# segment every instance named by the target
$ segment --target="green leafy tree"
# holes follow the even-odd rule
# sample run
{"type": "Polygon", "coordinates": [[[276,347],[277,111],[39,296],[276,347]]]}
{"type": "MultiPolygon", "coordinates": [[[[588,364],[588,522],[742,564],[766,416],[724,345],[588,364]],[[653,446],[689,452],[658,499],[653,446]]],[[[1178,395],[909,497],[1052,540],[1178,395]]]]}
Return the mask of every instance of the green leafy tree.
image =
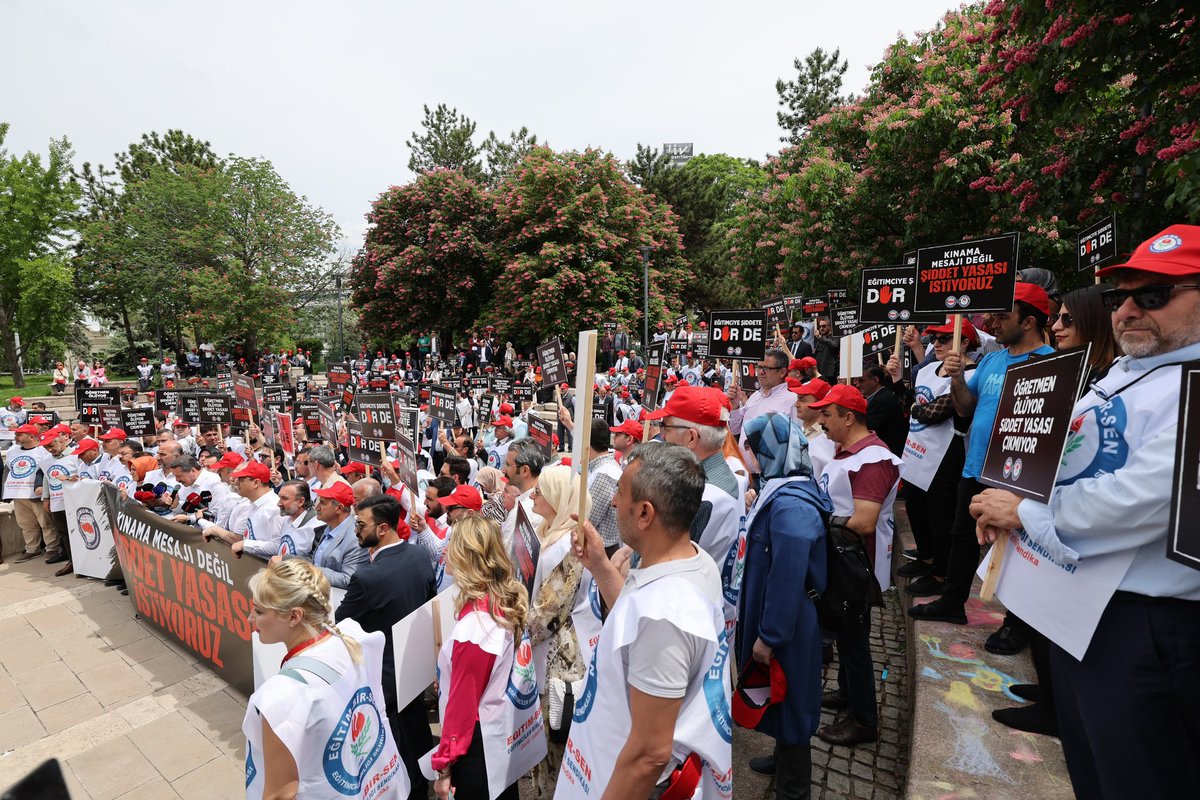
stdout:
{"type": "Polygon", "coordinates": [[[816,48],[803,59],[795,58],[793,64],[798,76],[793,80],[777,80],[775,86],[782,109],[776,113],[778,123],[785,133],[781,140],[792,145],[799,145],[814,121],[835,107],[846,104],[851,98],[841,94],[843,77],[848,68],[848,61],[843,59],[839,64],[840,48],[828,54],[821,48],[816,48]]]}
{"type": "MultiPolygon", "coordinates": [[[[539,146],[537,136],[530,133],[523,125],[519,131],[511,132],[508,141],[498,138],[494,131],[490,132],[482,147],[487,160],[486,178],[489,185],[494,185],[508,175],[534,148],[539,146]]],[[[549,147],[548,143],[542,142],[540,146],[549,147]]]]}
{"type": "Polygon", "coordinates": [[[424,105],[423,132],[414,131],[411,139],[405,142],[411,151],[408,167],[414,174],[422,174],[437,169],[459,170],[473,180],[479,180],[485,176],[480,157],[482,150],[473,140],[476,130],[476,123],[464,114],[460,115],[457,109],[439,103],[433,111],[424,105]]]}
{"type": "Polygon", "coordinates": [[[21,362],[25,354],[34,352],[47,341],[64,341],[76,320],[72,297],[69,272],[62,259],[66,237],[70,230],[80,191],[70,175],[71,148],[67,139],[51,140],[46,160],[31,152],[21,157],[9,155],[3,145],[9,126],[0,122],[0,346],[17,388],[25,386],[21,362]]]}
{"type": "Polygon", "coordinates": [[[666,152],[661,152],[656,148],[638,143],[635,158],[626,163],[626,171],[631,181],[639,186],[646,187],[655,177],[664,173],[672,167],[670,156],[666,152]]]}

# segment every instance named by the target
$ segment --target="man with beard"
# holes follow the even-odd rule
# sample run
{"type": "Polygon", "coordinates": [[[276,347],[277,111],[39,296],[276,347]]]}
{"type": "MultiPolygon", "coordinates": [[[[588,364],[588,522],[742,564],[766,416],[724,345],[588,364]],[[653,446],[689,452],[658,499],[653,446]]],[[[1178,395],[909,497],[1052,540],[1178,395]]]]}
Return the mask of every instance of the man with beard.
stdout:
{"type": "Polygon", "coordinates": [[[335,615],[336,621],[352,618],[368,632],[382,631],[385,636],[382,685],[389,724],[411,781],[410,800],[425,800],[428,787],[418,764],[419,757],[429,751],[433,744],[423,695],[419,695],[401,710],[397,706],[395,668],[391,632],[394,624],[419,608],[434,596],[434,574],[432,564],[421,549],[408,543],[411,530],[404,520],[401,506],[392,496],[376,495],[361,501],[355,507],[355,532],[359,546],[369,551],[369,559],[351,577],[346,594],[335,615]]]}

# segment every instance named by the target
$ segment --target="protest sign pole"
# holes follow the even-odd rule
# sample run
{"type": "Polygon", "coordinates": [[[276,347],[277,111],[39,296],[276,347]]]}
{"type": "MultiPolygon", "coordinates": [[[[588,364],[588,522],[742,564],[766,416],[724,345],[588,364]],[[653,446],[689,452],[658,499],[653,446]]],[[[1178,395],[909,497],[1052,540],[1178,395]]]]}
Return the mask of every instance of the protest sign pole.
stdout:
{"type": "Polygon", "coordinates": [[[997,539],[993,544],[991,550],[991,558],[985,575],[980,593],[981,601],[990,602],[994,597],[1005,554],[1007,550],[1008,535],[1006,531],[1003,536],[997,539]]]}
{"type": "Polygon", "coordinates": [[[903,364],[903,358],[902,353],[904,326],[899,324],[897,328],[895,348],[895,355],[903,364]]]}
{"type": "MultiPolygon", "coordinates": [[[[586,390],[583,397],[578,398],[574,437],[584,445],[580,448],[579,465],[579,484],[577,516],[580,526],[586,521],[587,485],[590,450],[587,444],[590,440],[590,433],[592,422],[593,394],[586,390]]],[[[578,361],[583,367],[585,377],[581,385],[585,387],[590,386],[595,380],[596,331],[581,332],[578,361]]],[[[586,539],[581,530],[578,539],[582,553],[586,556],[586,539]]]]}
{"type": "Polygon", "coordinates": [[[962,327],[962,316],[959,314],[953,314],[953,333],[952,352],[958,353],[961,347],[962,327]]]}

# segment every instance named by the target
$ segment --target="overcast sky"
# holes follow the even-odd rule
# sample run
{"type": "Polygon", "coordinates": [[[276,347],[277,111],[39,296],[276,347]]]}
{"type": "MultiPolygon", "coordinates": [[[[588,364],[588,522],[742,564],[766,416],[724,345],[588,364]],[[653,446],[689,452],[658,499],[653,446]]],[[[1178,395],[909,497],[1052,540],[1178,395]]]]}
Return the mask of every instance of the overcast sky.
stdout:
{"type": "Polygon", "coordinates": [[[949,0],[917,0],[681,2],[467,1],[422,2],[209,0],[203,3],[160,0],[0,0],[0,120],[12,124],[5,146],[10,152],[45,151],[48,138],[68,135],[77,160],[112,164],[114,154],[149,131],[179,128],[211,143],[217,153],[267,157],[293,188],[333,215],[354,247],[360,243],[369,204],[384,188],[410,179],[405,141],[422,120],[422,104],[455,106],[479,123],[479,142],[493,129],[502,135],[523,125],[558,149],[605,148],[625,160],[641,143],[694,142],[696,151],[760,158],[779,149],[775,79],[793,76],[792,60],[818,47],[840,50],[849,61],[846,86],[857,93],[890,41],[932,28],[950,5],[949,0]]]}

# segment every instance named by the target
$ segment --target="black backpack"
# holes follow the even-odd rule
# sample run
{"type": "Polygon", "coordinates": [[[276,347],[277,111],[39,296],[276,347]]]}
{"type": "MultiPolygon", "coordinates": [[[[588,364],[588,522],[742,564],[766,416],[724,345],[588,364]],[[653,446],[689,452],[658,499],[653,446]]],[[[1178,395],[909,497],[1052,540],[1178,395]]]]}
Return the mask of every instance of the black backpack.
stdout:
{"type": "Polygon", "coordinates": [[[839,632],[848,624],[861,622],[873,606],[882,606],[882,594],[874,574],[860,534],[847,527],[848,517],[830,517],[826,524],[827,579],[824,592],[818,592],[810,585],[806,585],[806,592],[815,605],[820,626],[828,632],[839,632]]]}

